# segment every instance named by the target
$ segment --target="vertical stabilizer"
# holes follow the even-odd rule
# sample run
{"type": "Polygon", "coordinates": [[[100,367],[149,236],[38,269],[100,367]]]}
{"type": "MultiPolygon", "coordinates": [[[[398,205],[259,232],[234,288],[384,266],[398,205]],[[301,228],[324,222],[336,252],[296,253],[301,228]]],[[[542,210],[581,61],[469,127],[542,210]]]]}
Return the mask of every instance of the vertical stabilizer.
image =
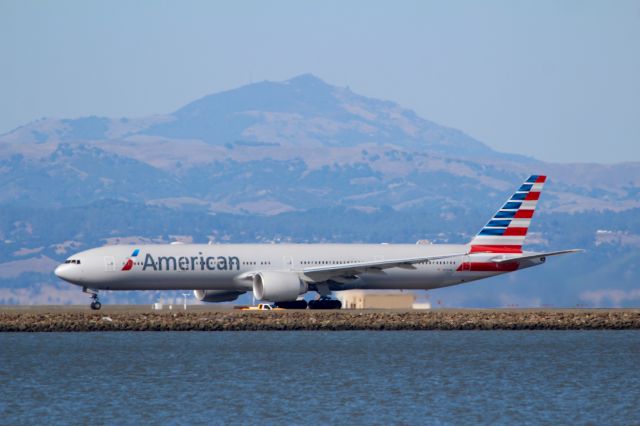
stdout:
{"type": "Polygon", "coordinates": [[[471,241],[470,252],[521,253],[524,241],[546,178],[542,175],[531,175],[519,188],[504,205],[471,241]]]}

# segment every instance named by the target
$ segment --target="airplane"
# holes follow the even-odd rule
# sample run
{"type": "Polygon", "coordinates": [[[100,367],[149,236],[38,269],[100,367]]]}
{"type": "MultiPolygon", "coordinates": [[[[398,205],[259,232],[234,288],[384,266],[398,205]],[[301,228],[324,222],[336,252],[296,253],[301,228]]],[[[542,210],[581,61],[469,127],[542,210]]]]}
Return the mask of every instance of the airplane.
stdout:
{"type": "Polygon", "coordinates": [[[55,269],[55,274],[63,280],[82,287],[83,291],[91,295],[91,309],[100,309],[98,290],[193,290],[196,298],[204,302],[224,302],[236,300],[239,296],[251,291],[256,300],[274,302],[283,307],[306,308],[308,303],[302,297],[309,291],[318,292],[320,299],[309,302],[308,308],[339,308],[339,301],[330,299],[332,291],[355,289],[383,289],[428,290],[470,282],[543,264],[548,257],[582,251],[578,249],[543,252],[523,251],[522,247],[546,178],[542,175],[531,175],[468,244],[205,244],[195,244],[113,245],[90,249],[73,255],[55,269]]]}

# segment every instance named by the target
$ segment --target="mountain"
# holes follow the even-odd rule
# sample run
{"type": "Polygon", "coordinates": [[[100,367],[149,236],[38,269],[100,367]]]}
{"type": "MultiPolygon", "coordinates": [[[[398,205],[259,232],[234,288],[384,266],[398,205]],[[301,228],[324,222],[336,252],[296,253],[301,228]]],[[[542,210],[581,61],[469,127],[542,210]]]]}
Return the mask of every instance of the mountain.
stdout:
{"type": "MultiPolygon", "coordinates": [[[[51,266],[73,251],[113,242],[168,241],[179,238],[201,241],[329,241],[412,242],[423,237],[438,241],[467,241],[528,173],[544,173],[550,176],[530,240],[535,248],[567,248],[571,243],[597,253],[556,262],[561,269],[546,264],[545,272],[519,273],[508,279],[524,284],[493,291],[503,278],[440,292],[460,305],[534,303],[538,298],[556,303],[632,303],[639,298],[634,272],[638,259],[623,256],[639,246],[640,162],[611,165],[548,163],[524,156],[501,153],[462,132],[436,124],[395,103],[362,96],[308,74],[282,82],[262,82],[203,97],[169,114],[138,118],[83,117],[74,119],[43,118],[0,136],[0,236],[4,242],[0,254],[0,302],[78,301],[68,286],[51,276],[51,266]],[[526,290],[532,278],[543,283],[526,290]],[[565,264],[581,269],[566,273],[565,264]],[[622,255],[626,263],[615,263],[622,255]]],[[[107,300],[148,300],[149,296],[126,293],[107,300]]]]}

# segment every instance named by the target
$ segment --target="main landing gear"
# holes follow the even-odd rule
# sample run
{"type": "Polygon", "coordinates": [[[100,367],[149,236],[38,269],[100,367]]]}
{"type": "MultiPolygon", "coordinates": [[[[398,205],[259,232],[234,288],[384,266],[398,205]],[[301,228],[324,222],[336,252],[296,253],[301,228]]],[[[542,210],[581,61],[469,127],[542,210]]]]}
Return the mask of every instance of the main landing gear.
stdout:
{"type": "Polygon", "coordinates": [[[101,303],[98,299],[98,291],[96,290],[85,287],[83,287],[83,292],[90,294],[91,298],[91,302],[90,307],[93,310],[97,310],[101,309],[101,303]]]}
{"type": "Polygon", "coordinates": [[[308,306],[309,309],[341,309],[342,305],[340,301],[331,298],[331,289],[327,283],[320,283],[315,285],[315,290],[320,297],[318,299],[309,301],[308,306]]]}
{"type": "Polygon", "coordinates": [[[312,300],[308,302],[308,309],[341,309],[342,305],[340,301],[324,296],[317,300],[312,300]]]}
{"type": "Polygon", "coordinates": [[[342,305],[339,300],[332,299],[328,297],[321,297],[320,299],[307,302],[304,300],[300,300],[284,302],[276,302],[275,305],[276,307],[286,309],[298,309],[302,310],[307,309],[341,309],[342,305]]]}

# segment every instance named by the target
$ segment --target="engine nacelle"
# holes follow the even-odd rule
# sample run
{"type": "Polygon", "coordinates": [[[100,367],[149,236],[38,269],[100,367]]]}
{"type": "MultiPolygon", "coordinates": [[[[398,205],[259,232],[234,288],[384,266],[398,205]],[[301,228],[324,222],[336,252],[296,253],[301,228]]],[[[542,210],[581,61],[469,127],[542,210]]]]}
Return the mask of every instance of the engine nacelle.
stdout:
{"type": "Polygon", "coordinates": [[[245,293],[244,291],[213,290],[194,290],[194,294],[196,298],[200,301],[207,302],[223,302],[236,300],[239,296],[245,293]]]}
{"type": "Polygon", "coordinates": [[[300,279],[297,273],[288,272],[267,271],[269,272],[261,272],[255,275],[253,279],[253,292],[255,299],[276,302],[292,301],[296,300],[299,295],[305,293],[308,288],[307,283],[300,279]]]}

